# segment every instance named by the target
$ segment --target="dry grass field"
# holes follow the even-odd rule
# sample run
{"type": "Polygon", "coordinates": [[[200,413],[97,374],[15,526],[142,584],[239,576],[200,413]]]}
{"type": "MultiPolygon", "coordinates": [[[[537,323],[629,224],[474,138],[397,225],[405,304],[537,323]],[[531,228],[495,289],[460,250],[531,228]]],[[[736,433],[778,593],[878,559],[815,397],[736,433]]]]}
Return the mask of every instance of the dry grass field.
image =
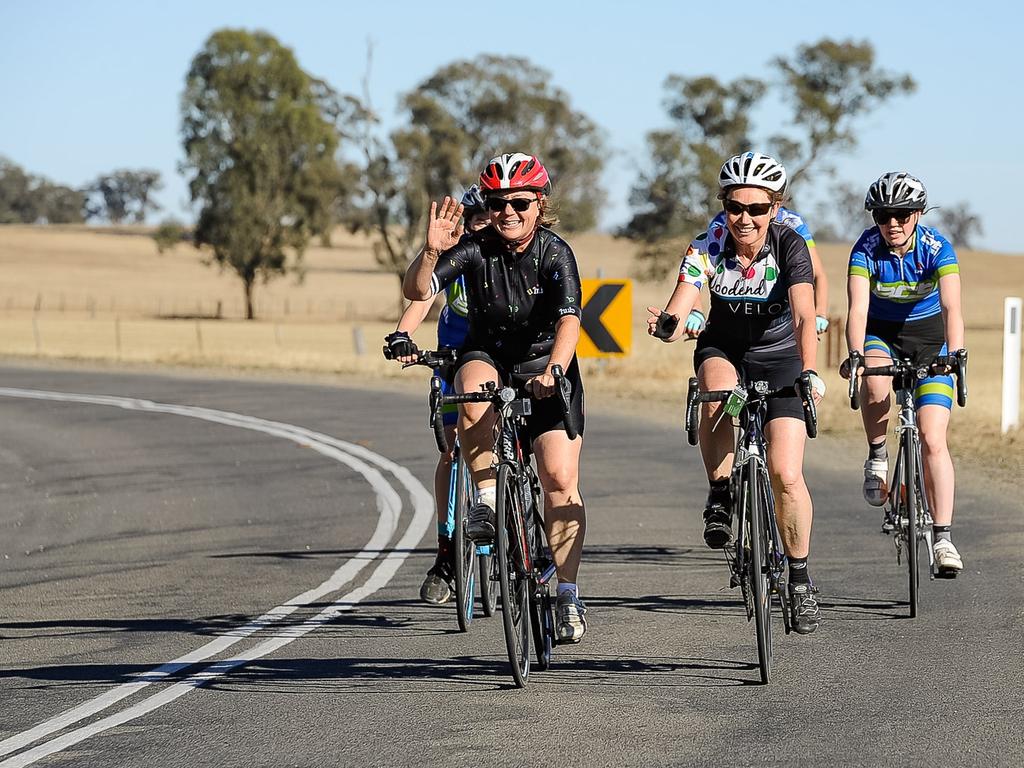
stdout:
{"type": "MultiPolygon", "coordinates": [[[[380,358],[381,338],[394,327],[398,311],[398,280],[376,269],[368,241],[339,232],[330,248],[313,246],[306,255],[304,281],[290,276],[256,287],[257,321],[244,322],[241,284],[234,275],[203,264],[203,254],[184,244],[161,256],[145,231],[50,227],[0,226],[0,355],[18,358],[120,361],[124,363],[302,371],[348,378],[411,376],[380,358]]],[[[961,252],[968,348],[971,353],[970,408],[954,412],[953,445],[958,456],[970,456],[1010,477],[1024,472],[1024,438],[1020,432],[1004,437],[999,434],[1003,297],[1024,294],[1024,257],[975,252],[961,252]]],[[[588,391],[625,409],[679,402],[691,371],[692,344],[665,345],[646,336],[646,306],[663,304],[673,287],[670,280],[662,284],[634,284],[633,351],[627,358],[585,364],[588,391]]],[[[629,277],[634,245],[598,233],[571,237],[584,277],[629,277]]],[[[856,434],[859,416],[849,410],[842,382],[835,373],[825,373],[830,391],[820,415],[824,432],[856,434]]],[[[829,275],[832,315],[842,316],[845,303],[844,276],[848,245],[823,245],[818,247],[829,275]]],[[[433,323],[426,323],[416,337],[420,345],[433,346],[433,323]]],[[[819,370],[827,369],[823,342],[819,370]]]]}

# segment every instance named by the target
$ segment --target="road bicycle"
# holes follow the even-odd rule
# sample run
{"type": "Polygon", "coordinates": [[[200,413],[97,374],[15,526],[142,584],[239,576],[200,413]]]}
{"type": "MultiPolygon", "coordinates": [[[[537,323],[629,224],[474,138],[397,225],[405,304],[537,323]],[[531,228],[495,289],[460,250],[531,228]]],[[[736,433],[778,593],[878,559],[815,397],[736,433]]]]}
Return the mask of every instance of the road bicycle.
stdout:
{"type": "MultiPolygon", "coordinates": [[[[446,528],[453,552],[453,577],[455,589],[458,627],[463,633],[469,629],[475,614],[475,599],[478,583],[482,614],[486,617],[493,616],[496,607],[497,591],[491,578],[493,553],[491,545],[478,545],[465,535],[465,527],[468,511],[475,502],[475,486],[472,481],[468,463],[464,460],[457,436],[452,451],[452,459],[448,488],[446,528]]],[[[437,350],[419,350],[414,361],[403,364],[403,368],[420,365],[436,369],[444,376],[457,359],[457,350],[444,348],[437,350]]],[[[434,374],[430,384],[431,425],[439,451],[443,453],[449,451],[440,407],[435,411],[436,394],[441,392],[442,376],[434,374]]],[[[385,346],[385,357],[391,359],[389,349],[385,346]]]]}
{"type": "Polygon", "coordinates": [[[767,381],[738,382],[734,389],[700,392],[697,378],[690,377],[687,395],[685,421],[689,445],[697,445],[699,404],[711,402],[724,402],[719,418],[732,418],[737,427],[734,458],[729,485],[734,531],[733,539],[724,550],[730,573],[730,588],[740,588],[748,620],[754,622],[761,683],[770,683],[773,658],[771,621],[773,604],[777,603],[786,635],[792,630],[792,608],[783,578],[787,560],[782,546],[775,514],[775,503],[766,460],[766,440],[763,431],[768,399],[799,396],[803,404],[805,425],[808,436],[814,438],[817,432],[816,409],[812,398],[809,376],[803,373],[794,386],[772,389],[767,381]]]}
{"type": "Polygon", "coordinates": [[[967,351],[960,350],[950,355],[938,355],[930,364],[916,365],[911,360],[899,359],[886,366],[866,367],[863,355],[858,352],[851,353],[849,359],[849,393],[851,408],[858,411],[860,404],[859,376],[891,376],[899,407],[898,423],[895,429],[899,442],[895,463],[889,481],[889,494],[883,509],[883,533],[893,536],[898,565],[905,561],[907,569],[910,618],[916,617],[919,609],[920,547],[923,542],[927,553],[930,580],[936,578],[933,550],[932,517],[924,483],[919,431],[917,423],[914,393],[921,381],[935,375],[952,374],[956,380],[957,404],[965,408],[967,397],[967,351]]]}
{"type": "MultiPolygon", "coordinates": [[[[513,679],[517,687],[526,687],[531,668],[531,635],[538,669],[545,670],[550,666],[553,647],[556,643],[550,582],[556,572],[546,539],[541,488],[532,460],[532,446],[526,430],[526,418],[532,411],[531,399],[516,388],[489,382],[479,392],[445,395],[440,392],[440,382],[431,382],[431,412],[436,436],[442,406],[450,404],[490,403],[497,413],[494,453],[497,469],[495,559],[493,576],[499,584],[504,636],[513,679]]],[[[578,432],[570,410],[570,384],[560,366],[551,366],[569,438],[574,440],[578,432]]]]}

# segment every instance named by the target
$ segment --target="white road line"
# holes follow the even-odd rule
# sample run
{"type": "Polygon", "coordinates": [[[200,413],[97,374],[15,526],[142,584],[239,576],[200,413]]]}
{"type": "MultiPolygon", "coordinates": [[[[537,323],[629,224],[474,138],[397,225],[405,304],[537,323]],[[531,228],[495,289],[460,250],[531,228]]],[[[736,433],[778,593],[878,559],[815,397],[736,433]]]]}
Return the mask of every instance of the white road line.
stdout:
{"type": "Polygon", "coordinates": [[[103,732],[136,719],[178,699],[231,670],[278,650],[353,608],[356,604],[385,586],[395,574],[411,549],[425,533],[433,518],[433,499],[424,489],[422,496],[416,499],[418,510],[413,522],[396,545],[397,550],[390,553],[382,560],[365,584],[345,595],[315,616],[298,625],[283,629],[276,637],[265,640],[246,652],[214,663],[183,681],[176,683],[120,712],[69,732],[0,763],[0,768],[21,768],[103,732]]]}
{"type": "MultiPolygon", "coordinates": [[[[363,550],[340,567],[327,581],[273,609],[263,615],[190,653],[147,672],[136,674],[137,678],[0,743],[0,756],[13,752],[109,707],[150,684],[162,680],[186,667],[217,654],[252,634],[343,586],[358,574],[388,542],[396,529],[402,500],[380,473],[366,462],[375,464],[395,476],[408,490],[415,506],[413,520],[398,545],[407,552],[390,552],[367,583],[313,618],[285,632],[282,638],[265,641],[248,654],[216,664],[201,673],[208,676],[214,667],[222,674],[234,667],[276,650],[278,641],[284,639],[286,644],[328,621],[386,584],[429,527],[433,513],[431,496],[408,470],[362,447],[297,426],[211,409],[159,403],[142,399],[6,388],[0,388],[0,396],[106,405],[125,409],[175,414],[258,431],[291,440],[347,465],[363,475],[376,490],[380,515],[376,530],[363,550]]],[[[51,754],[65,747],[49,748],[65,736],[11,759],[19,761],[38,750],[51,754]]],[[[166,691],[129,708],[128,712],[164,696],[166,691]]],[[[0,766],[29,764],[7,760],[0,766]]],[[[167,701],[163,701],[134,716],[140,716],[167,701]]],[[[112,718],[107,718],[92,726],[72,732],[77,734],[112,718]]],[[[91,731],[71,743],[90,737],[91,731]]],[[[193,690],[201,681],[183,691],[193,690]]]]}

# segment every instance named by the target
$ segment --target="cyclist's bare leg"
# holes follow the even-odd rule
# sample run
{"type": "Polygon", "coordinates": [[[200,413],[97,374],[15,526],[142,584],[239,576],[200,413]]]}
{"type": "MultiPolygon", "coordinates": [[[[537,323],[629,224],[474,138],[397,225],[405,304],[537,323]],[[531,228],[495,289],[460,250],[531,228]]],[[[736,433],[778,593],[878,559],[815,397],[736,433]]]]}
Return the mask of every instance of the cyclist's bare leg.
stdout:
{"type": "MultiPolygon", "coordinates": [[[[890,412],[892,379],[886,376],[867,376],[861,378],[861,411],[865,432],[869,444],[876,444],[886,437],[890,412]]],[[[865,367],[879,367],[892,365],[892,358],[883,352],[873,350],[865,354],[865,367]]]]}
{"type": "Polygon", "coordinates": [[[540,435],[532,442],[537,463],[538,475],[543,490],[546,531],[560,583],[576,583],[586,531],[585,508],[578,488],[579,474],[579,462],[582,444],[582,436],[570,441],[565,431],[553,430],[540,435]]]}
{"type": "Polygon", "coordinates": [[[940,405],[924,405],[917,410],[917,415],[920,437],[925,486],[932,513],[934,524],[939,525],[948,525],[952,524],[955,482],[954,469],[947,443],[947,429],[950,417],[950,410],[940,405]]]}
{"type": "MultiPolygon", "coordinates": [[[[718,402],[704,403],[698,429],[700,450],[709,480],[722,480],[728,478],[732,469],[734,445],[734,435],[731,418],[725,417],[716,425],[723,404],[718,402]]],[[[729,361],[722,358],[713,357],[704,361],[697,372],[701,391],[733,389],[738,380],[736,369],[729,361]]]]}
{"type": "Polygon", "coordinates": [[[435,471],[434,488],[438,524],[443,525],[447,523],[448,502],[450,476],[452,464],[456,429],[456,425],[446,425],[444,431],[448,449],[441,454],[435,471]]]}
{"type": "Polygon", "coordinates": [[[790,557],[803,558],[808,556],[813,511],[811,498],[803,476],[803,461],[806,438],[806,428],[803,420],[789,417],[779,417],[768,422],[765,431],[768,442],[767,454],[769,473],[775,498],[776,514],[785,553],[790,557]]]}
{"type": "MultiPolygon", "coordinates": [[[[468,461],[475,484],[479,487],[493,486],[497,482],[492,467],[494,431],[496,416],[491,403],[467,403],[459,406],[458,432],[461,448],[468,461]]],[[[462,365],[456,376],[456,391],[460,393],[480,392],[482,385],[489,381],[498,382],[498,374],[494,367],[482,361],[474,360],[462,365]]]]}

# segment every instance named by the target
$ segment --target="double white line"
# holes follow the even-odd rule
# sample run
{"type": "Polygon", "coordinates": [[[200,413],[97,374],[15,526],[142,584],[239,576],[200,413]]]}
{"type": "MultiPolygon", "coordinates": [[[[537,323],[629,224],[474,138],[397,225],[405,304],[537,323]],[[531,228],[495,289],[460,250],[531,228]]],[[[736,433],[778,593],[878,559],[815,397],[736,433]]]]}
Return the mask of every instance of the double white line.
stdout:
{"type": "Polygon", "coordinates": [[[379,516],[376,529],[364,548],[338,568],[326,581],[187,654],[144,673],[133,675],[133,680],[0,742],[0,757],[11,754],[97,714],[154,683],[161,682],[185,668],[215,656],[249,636],[336,591],[354,579],[385,548],[397,530],[403,501],[381,470],[390,474],[406,489],[414,510],[409,525],[391,552],[381,559],[367,580],[306,621],[285,628],[246,651],[212,663],[199,672],[169,686],[123,710],[67,732],[0,762],[0,768],[23,767],[100,733],[140,717],[171,702],[235,668],[272,653],[339,616],[386,585],[427,530],[433,518],[433,501],[429,492],[407,469],[362,447],[297,426],[219,410],[160,403],[142,399],[9,388],[0,388],[0,396],[111,406],[129,410],[179,415],[256,431],[290,440],[350,467],[368,481],[375,491],[379,516]]]}

